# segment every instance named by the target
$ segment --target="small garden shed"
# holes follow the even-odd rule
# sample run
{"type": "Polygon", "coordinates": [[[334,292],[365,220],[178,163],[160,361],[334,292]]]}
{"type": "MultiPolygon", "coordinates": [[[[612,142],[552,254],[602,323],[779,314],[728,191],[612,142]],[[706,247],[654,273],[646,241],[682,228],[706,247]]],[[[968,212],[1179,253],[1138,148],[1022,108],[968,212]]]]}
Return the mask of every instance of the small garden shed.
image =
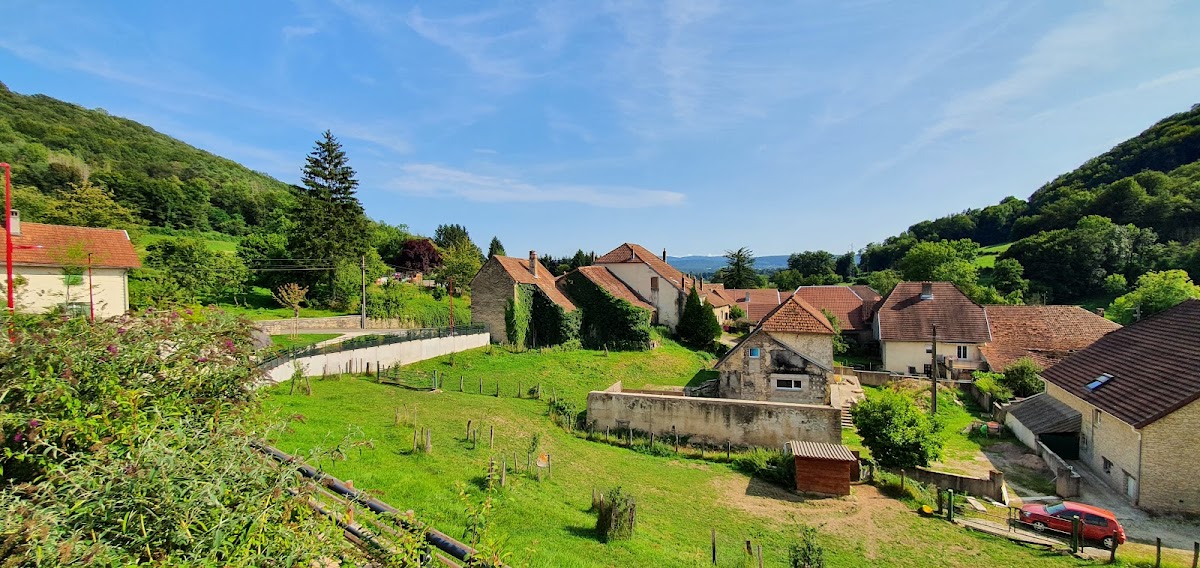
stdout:
{"type": "Polygon", "coordinates": [[[859,466],[857,457],[844,445],[828,443],[800,441],[794,440],[786,443],[787,452],[793,456],[795,465],[795,481],[797,491],[833,495],[850,495],[850,481],[858,477],[859,466]]]}

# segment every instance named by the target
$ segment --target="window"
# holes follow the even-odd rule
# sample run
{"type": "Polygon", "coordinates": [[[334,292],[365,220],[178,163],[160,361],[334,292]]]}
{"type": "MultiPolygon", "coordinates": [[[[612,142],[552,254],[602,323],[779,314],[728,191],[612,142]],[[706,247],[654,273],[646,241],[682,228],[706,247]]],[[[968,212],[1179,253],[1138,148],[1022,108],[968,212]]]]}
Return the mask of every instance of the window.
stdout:
{"type": "Polygon", "coordinates": [[[930,364],[925,364],[923,367],[923,373],[927,376],[931,376],[932,374],[932,365],[930,364]]]}
{"type": "Polygon", "coordinates": [[[760,358],[761,354],[760,348],[756,347],[751,347],[749,350],[749,358],[760,358]]]}
{"type": "Polygon", "coordinates": [[[1083,513],[1083,521],[1085,524],[1102,527],[1108,527],[1109,525],[1108,519],[1101,516],[1090,513],[1083,513]]]}
{"type": "Polygon", "coordinates": [[[1093,424],[1098,425],[1101,423],[1102,411],[1098,409],[1093,409],[1093,424]]]}
{"type": "Polygon", "coordinates": [[[787,390],[797,390],[802,388],[802,381],[799,379],[776,379],[776,389],[787,390]]]}
{"type": "Polygon", "coordinates": [[[911,375],[916,375],[916,367],[912,366],[908,366],[908,374],[911,375]]]}
{"type": "Polygon", "coordinates": [[[651,291],[655,291],[659,290],[659,277],[651,277],[650,285],[651,291]]]}
{"type": "Polygon", "coordinates": [[[963,345],[959,345],[957,348],[957,359],[968,359],[968,346],[963,345]]]}
{"type": "Polygon", "coordinates": [[[925,353],[930,354],[931,354],[933,349],[932,345],[927,345],[925,349],[925,353]]]}
{"type": "Polygon", "coordinates": [[[1102,464],[1104,473],[1111,474],[1112,470],[1113,464],[1108,458],[1102,457],[1102,464]]]}

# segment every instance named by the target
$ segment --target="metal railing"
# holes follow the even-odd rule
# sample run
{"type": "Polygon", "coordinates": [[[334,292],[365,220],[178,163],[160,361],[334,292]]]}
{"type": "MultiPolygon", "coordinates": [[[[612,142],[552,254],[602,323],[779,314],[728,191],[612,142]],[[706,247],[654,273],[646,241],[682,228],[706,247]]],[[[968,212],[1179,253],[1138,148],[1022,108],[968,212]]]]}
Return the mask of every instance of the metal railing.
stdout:
{"type": "Polygon", "coordinates": [[[481,323],[463,326],[431,328],[419,328],[391,331],[385,333],[357,336],[343,341],[322,346],[309,346],[292,349],[273,354],[267,359],[258,364],[258,368],[264,371],[268,371],[296,359],[310,356],[337,353],[351,350],[383,346],[411,341],[486,333],[486,326],[481,323]]]}

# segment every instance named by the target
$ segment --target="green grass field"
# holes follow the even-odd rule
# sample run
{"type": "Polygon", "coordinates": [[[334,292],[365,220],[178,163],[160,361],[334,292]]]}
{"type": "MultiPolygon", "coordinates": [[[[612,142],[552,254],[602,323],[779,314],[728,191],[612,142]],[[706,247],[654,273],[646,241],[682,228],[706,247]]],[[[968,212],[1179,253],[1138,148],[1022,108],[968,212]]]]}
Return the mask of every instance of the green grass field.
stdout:
{"type": "MultiPolygon", "coordinates": [[[[239,298],[240,305],[234,305],[228,302],[223,302],[218,305],[226,312],[253,320],[278,319],[284,319],[293,318],[292,309],[280,306],[271,295],[270,290],[260,287],[253,287],[245,297],[239,298]]],[[[300,311],[300,318],[326,317],[348,315],[357,315],[342,311],[302,307],[300,311]]]]}
{"type": "MultiPolygon", "coordinates": [[[[181,238],[176,236],[157,234],[144,234],[136,238],[136,249],[139,254],[144,256],[147,246],[156,242],[168,239],[181,238]]],[[[236,252],[237,244],[236,240],[202,239],[210,250],[214,251],[230,253],[236,252]]]]}
{"type": "Polygon", "coordinates": [[[303,455],[316,448],[338,448],[339,459],[319,459],[320,467],[402,509],[412,509],[422,518],[455,537],[462,535],[466,513],[459,486],[478,504],[489,459],[515,455],[521,463],[536,436],[540,451],[552,455],[553,476],[539,483],[523,473],[509,473],[509,487],[497,491],[490,524],[493,535],[501,535],[513,566],[709,566],[710,530],[718,530],[719,566],[750,566],[744,551],[746,539],[763,546],[765,566],[786,566],[786,550],[803,523],[819,527],[829,566],[1079,566],[1087,563],[1017,546],[916,515],[908,504],[881,496],[872,486],[856,486],[854,498],[810,500],[734,471],[730,465],[697,459],[694,455],[657,457],[582,438],[550,422],[546,401],[515,397],[519,381],[522,391],[539,382],[547,398],[552,392],[583,407],[587,392],[622,380],[629,389],[649,385],[683,385],[695,380],[711,359],[668,342],[651,353],[610,353],[583,350],[512,353],[499,348],[484,348],[413,365],[419,373],[441,372],[445,389],[439,392],[409,390],[356,377],[312,381],[313,396],[287,395],[286,384],[271,389],[266,407],[293,420],[274,441],[282,450],[303,455]],[[606,489],[619,485],[638,499],[638,527],[633,540],[606,544],[594,535],[595,514],[588,512],[593,488],[606,489]],[[414,429],[432,429],[433,455],[412,453],[414,429]],[[468,419],[479,429],[480,448],[474,450],[464,437],[468,419]],[[488,449],[488,431],[495,427],[495,449],[488,449]],[[458,392],[458,376],[463,376],[464,393],[458,392]],[[499,383],[501,396],[493,396],[499,383]]]}
{"type": "Polygon", "coordinates": [[[981,248],[974,262],[977,267],[990,269],[994,267],[997,256],[1007,250],[1013,243],[1005,243],[1003,244],[995,245],[981,248]]]}

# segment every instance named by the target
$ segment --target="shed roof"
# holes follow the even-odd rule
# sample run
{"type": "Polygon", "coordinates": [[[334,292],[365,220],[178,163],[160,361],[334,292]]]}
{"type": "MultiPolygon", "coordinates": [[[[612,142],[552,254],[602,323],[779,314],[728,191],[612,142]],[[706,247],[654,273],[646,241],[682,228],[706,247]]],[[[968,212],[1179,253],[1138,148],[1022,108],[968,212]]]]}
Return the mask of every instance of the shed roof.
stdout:
{"type": "MultiPolygon", "coordinates": [[[[842,329],[849,330],[863,331],[871,328],[870,322],[863,318],[863,307],[867,300],[851,287],[836,285],[822,285],[818,286],[799,286],[793,294],[817,308],[827,310],[837,318],[842,329]]],[[[871,300],[872,305],[877,300],[871,300]]]]}
{"type": "Polygon", "coordinates": [[[791,455],[804,458],[837,461],[858,461],[845,445],[817,442],[791,440],[786,443],[787,451],[791,455]]]}
{"type": "Polygon", "coordinates": [[[1034,434],[1054,434],[1077,433],[1081,430],[1082,418],[1080,413],[1063,403],[1044,393],[1040,393],[1014,405],[1008,413],[1018,420],[1034,434]]]}
{"type": "Polygon", "coordinates": [[[88,252],[92,254],[92,266],[111,268],[137,268],[141,266],[140,260],[125,230],[21,222],[19,235],[13,235],[13,261],[16,265],[61,266],[68,264],[86,265],[88,252]]]}
{"type": "Polygon", "coordinates": [[[1200,300],[1188,299],[1173,308],[1107,334],[1086,348],[1067,357],[1044,371],[1043,378],[1082,400],[1136,428],[1143,428],[1200,398],[1200,300]],[[1110,376],[1101,384],[1088,389],[1103,375],[1110,376]]]}

